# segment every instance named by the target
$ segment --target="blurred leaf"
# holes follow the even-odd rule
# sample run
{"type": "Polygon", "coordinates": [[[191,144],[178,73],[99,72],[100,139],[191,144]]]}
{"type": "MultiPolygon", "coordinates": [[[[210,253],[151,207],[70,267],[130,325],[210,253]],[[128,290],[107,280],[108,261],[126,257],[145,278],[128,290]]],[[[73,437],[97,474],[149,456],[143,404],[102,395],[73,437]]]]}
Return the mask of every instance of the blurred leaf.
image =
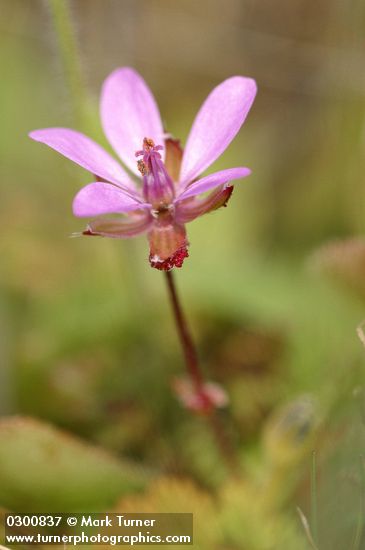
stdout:
{"type": "Polygon", "coordinates": [[[360,298],[365,299],[365,239],[358,237],[333,241],[320,248],[315,254],[312,261],[314,267],[343,286],[357,294],[360,298]]]}
{"type": "MultiPolygon", "coordinates": [[[[177,436],[176,443],[179,449],[179,458],[184,466],[185,470],[194,476],[203,484],[213,489],[220,485],[224,481],[227,476],[227,470],[226,465],[222,462],[222,458],[217,447],[217,443],[214,439],[209,429],[205,418],[196,417],[193,421],[182,423],[177,431],[177,436]]],[[[229,435],[229,437],[233,436],[229,422],[225,419],[225,428],[229,435]]]]}
{"type": "Polygon", "coordinates": [[[225,543],[231,548],[254,550],[275,550],[285,548],[292,550],[307,550],[307,545],[294,518],[285,514],[279,509],[275,509],[267,499],[265,487],[256,486],[246,481],[236,479],[227,484],[220,494],[220,513],[218,521],[223,533],[225,543]]]}
{"type": "MultiPolygon", "coordinates": [[[[194,519],[194,547],[203,550],[211,550],[219,540],[219,529],[216,520],[218,509],[211,495],[196,486],[188,479],[179,479],[172,477],[164,477],[153,482],[146,492],[140,495],[128,496],[122,499],[118,504],[114,512],[133,513],[149,513],[152,511],[155,513],[193,513],[194,519]]],[[[138,544],[135,548],[139,548],[138,544]]],[[[156,548],[160,548],[159,544],[156,548]]]]}
{"type": "Polygon", "coordinates": [[[308,450],[313,441],[319,425],[318,407],[314,399],[309,395],[302,395],[295,400],[276,411],[267,422],[264,432],[264,441],[266,451],[271,461],[277,465],[291,465],[297,463],[300,459],[308,450]]]}
{"type": "Polygon", "coordinates": [[[45,423],[26,417],[7,417],[0,422],[0,481],[2,505],[12,510],[57,511],[98,511],[110,506],[123,494],[141,488],[144,484],[144,478],[138,470],[99,449],[86,444],[74,437],[45,423]]]}

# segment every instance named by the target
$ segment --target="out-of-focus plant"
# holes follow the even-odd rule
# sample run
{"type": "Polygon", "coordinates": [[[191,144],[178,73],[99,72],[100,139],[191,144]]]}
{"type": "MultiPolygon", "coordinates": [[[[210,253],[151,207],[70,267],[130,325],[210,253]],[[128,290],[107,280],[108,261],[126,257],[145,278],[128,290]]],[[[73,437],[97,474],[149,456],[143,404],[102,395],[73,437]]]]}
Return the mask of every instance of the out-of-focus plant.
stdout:
{"type": "Polygon", "coordinates": [[[316,269],[331,279],[347,288],[364,300],[365,298],[365,239],[362,237],[355,237],[346,239],[333,241],[319,248],[311,258],[311,265],[316,269]]]}
{"type": "Polygon", "coordinates": [[[9,509],[16,509],[18,501],[22,498],[29,511],[41,511],[45,509],[50,511],[83,509],[92,511],[109,507],[122,493],[140,490],[148,479],[134,466],[116,459],[101,450],[86,444],[72,436],[34,419],[19,417],[12,417],[0,421],[0,483],[2,490],[2,504],[9,509]]]}

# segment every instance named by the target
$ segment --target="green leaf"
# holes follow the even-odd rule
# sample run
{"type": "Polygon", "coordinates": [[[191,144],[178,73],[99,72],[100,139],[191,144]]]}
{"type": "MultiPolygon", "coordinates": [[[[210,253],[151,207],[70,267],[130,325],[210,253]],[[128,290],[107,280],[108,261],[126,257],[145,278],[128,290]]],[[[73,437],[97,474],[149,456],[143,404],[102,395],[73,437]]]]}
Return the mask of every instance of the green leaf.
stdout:
{"type": "Polygon", "coordinates": [[[71,435],[41,421],[25,417],[8,417],[0,421],[0,506],[17,511],[56,511],[60,512],[81,511],[99,511],[113,505],[119,497],[143,487],[145,483],[146,475],[131,465],[121,461],[98,448],[94,447],[71,435]]]}

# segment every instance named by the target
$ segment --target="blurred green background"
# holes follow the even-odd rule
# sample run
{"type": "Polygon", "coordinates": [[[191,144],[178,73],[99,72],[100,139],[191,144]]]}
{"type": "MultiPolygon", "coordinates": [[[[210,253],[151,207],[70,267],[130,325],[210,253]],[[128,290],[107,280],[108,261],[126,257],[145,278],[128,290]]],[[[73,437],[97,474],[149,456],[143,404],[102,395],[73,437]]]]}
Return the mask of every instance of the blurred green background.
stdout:
{"type": "Polygon", "coordinates": [[[194,548],[265,550],[311,548],[295,507],[303,509],[320,550],[365,549],[362,533],[364,426],[364,381],[365,351],[355,331],[365,315],[365,188],[364,184],[365,108],[365,4],[363,0],[276,0],[200,0],[71,0],[69,21],[66,1],[0,0],[0,121],[1,240],[0,305],[0,506],[11,511],[50,510],[196,511],[194,548]],[[233,74],[255,77],[260,91],[243,129],[213,168],[248,165],[254,173],[236,185],[229,207],[189,223],[190,257],[176,274],[206,375],[226,387],[231,405],[221,416],[237,447],[243,478],[235,482],[222,464],[203,420],[189,416],[171,395],[170,382],[184,368],[161,273],[149,268],[147,240],[69,239],[70,234],[85,227],[71,213],[72,198],[81,185],[92,181],[85,171],[26,137],[31,129],[61,125],[83,131],[107,147],[98,119],[98,97],[102,81],[116,66],[132,65],[143,75],[157,98],[166,129],[184,141],[200,104],[215,85],[233,74]],[[312,450],[316,453],[317,492],[311,495],[312,450]]]}

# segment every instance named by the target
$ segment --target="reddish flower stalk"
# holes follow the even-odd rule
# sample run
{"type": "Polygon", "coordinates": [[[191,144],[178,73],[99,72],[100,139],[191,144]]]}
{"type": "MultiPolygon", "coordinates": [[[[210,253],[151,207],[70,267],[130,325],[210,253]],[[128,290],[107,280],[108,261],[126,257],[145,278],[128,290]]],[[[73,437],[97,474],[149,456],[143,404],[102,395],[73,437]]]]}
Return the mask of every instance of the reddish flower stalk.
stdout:
{"type": "Polygon", "coordinates": [[[168,289],[178,333],[185,359],[186,365],[197,392],[201,392],[203,388],[203,377],[198,365],[198,360],[197,355],[187,323],[178,298],[177,291],[172,271],[171,270],[165,272],[168,289]]]}
{"type": "Polygon", "coordinates": [[[186,403],[186,407],[205,416],[210,427],[220,452],[232,472],[237,473],[239,467],[230,438],[225,432],[224,427],[217,413],[217,407],[222,406],[224,399],[223,394],[218,386],[205,382],[203,374],[200,369],[196,349],[189,329],[188,324],[179,300],[172,270],[165,271],[165,273],[169,296],[172,307],[177,330],[183,352],[188,373],[192,384],[193,398],[190,402],[190,406],[186,403]]]}

